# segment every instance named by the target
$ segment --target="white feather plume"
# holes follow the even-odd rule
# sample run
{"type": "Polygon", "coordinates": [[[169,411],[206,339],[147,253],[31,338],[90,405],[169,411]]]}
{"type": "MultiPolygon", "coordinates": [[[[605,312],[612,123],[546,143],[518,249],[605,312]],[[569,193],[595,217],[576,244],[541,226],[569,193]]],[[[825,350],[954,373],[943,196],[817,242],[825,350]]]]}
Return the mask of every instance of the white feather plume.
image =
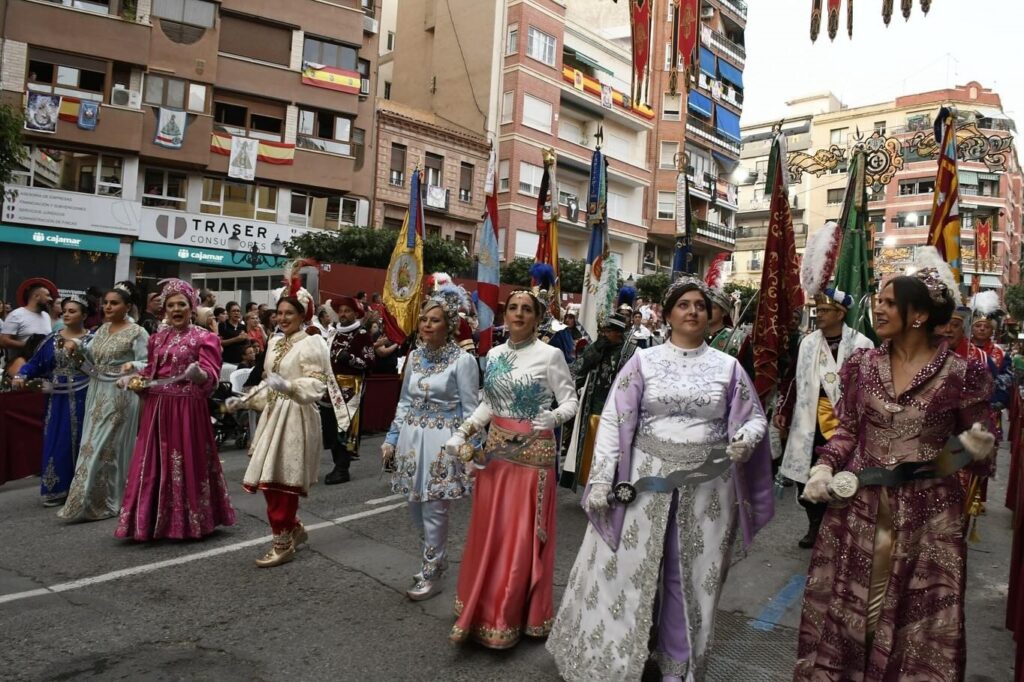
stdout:
{"type": "Polygon", "coordinates": [[[912,269],[908,269],[908,274],[927,268],[935,269],[941,281],[945,284],[947,289],[951,294],[955,306],[963,306],[963,300],[949,264],[945,261],[934,246],[929,245],[917,248],[912,269]]]}
{"type": "Polygon", "coordinates": [[[1000,306],[999,295],[994,291],[988,290],[980,292],[972,297],[970,306],[976,314],[987,315],[998,310],[1000,306]]]}
{"type": "Polygon", "coordinates": [[[838,243],[840,232],[836,222],[828,222],[823,227],[816,231],[807,239],[806,246],[801,262],[800,273],[800,279],[801,285],[810,298],[820,293],[832,277],[838,252],[838,243]]]}

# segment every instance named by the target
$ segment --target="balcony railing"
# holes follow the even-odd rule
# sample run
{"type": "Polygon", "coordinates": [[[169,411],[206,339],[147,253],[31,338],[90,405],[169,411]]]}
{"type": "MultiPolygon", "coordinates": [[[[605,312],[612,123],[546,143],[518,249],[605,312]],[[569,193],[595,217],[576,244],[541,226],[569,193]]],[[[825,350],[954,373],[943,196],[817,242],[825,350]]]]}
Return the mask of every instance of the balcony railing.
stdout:
{"type": "Polygon", "coordinates": [[[710,30],[711,37],[710,41],[712,45],[742,64],[745,63],[746,55],[744,46],[734,42],[725,35],[717,31],[710,30]]]}
{"type": "Polygon", "coordinates": [[[703,237],[731,245],[734,245],[736,240],[736,229],[720,223],[706,221],[694,218],[693,222],[697,235],[703,237]]]}
{"type": "Polygon", "coordinates": [[[450,190],[439,186],[431,186],[423,185],[422,191],[424,202],[426,208],[441,211],[447,211],[449,208],[450,190]]]}
{"type": "Polygon", "coordinates": [[[687,129],[691,131],[699,137],[704,138],[717,144],[723,148],[737,155],[740,153],[740,145],[723,136],[713,127],[691,116],[687,118],[687,129]]]}
{"type": "Polygon", "coordinates": [[[747,15],[747,4],[741,0],[721,0],[722,5],[727,9],[734,11],[736,14],[745,19],[747,15]]]}
{"type": "Polygon", "coordinates": [[[348,156],[352,156],[353,146],[351,143],[312,137],[311,136],[299,135],[296,139],[296,148],[330,153],[348,156]]]}

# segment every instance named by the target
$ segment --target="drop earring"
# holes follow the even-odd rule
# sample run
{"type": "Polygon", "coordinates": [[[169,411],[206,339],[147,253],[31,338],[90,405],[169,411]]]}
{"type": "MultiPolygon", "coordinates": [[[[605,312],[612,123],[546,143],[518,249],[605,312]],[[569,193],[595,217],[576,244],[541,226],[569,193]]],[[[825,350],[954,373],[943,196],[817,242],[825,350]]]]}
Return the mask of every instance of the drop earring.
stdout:
{"type": "Polygon", "coordinates": [[[915,321],[912,325],[912,327],[916,329],[921,327],[921,323],[922,324],[920,320],[915,320],[915,321]]]}

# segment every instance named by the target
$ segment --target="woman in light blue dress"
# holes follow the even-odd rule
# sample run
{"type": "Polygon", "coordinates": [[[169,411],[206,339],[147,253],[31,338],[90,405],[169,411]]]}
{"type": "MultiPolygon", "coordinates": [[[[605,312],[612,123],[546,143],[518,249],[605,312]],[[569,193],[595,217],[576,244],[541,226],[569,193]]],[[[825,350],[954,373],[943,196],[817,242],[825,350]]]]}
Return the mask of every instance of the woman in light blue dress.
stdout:
{"type": "Polygon", "coordinates": [[[78,347],[92,377],[87,395],[81,445],[74,477],[64,506],[57,516],[64,521],[89,521],[115,517],[119,513],[125,486],[128,466],[134,447],[139,424],[140,401],[137,395],[118,386],[116,380],[119,375],[136,373],[146,365],[148,333],[127,317],[135,294],[128,283],[119,283],[102,298],[104,323],[96,333],[78,347]]]}
{"type": "Polygon", "coordinates": [[[465,472],[462,461],[444,452],[444,444],[478,404],[479,372],[475,359],[459,347],[455,340],[459,325],[459,310],[466,300],[465,291],[453,285],[444,285],[423,304],[419,320],[419,343],[407,360],[401,396],[394,421],[382,447],[385,468],[393,469],[391,483],[392,491],[407,496],[413,522],[423,537],[422,566],[406,596],[415,601],[426,599],[441,591],[440,579],[447,565],[446,551],[449,507],[451,502],[470,493],[471,479],[465,472]]]}

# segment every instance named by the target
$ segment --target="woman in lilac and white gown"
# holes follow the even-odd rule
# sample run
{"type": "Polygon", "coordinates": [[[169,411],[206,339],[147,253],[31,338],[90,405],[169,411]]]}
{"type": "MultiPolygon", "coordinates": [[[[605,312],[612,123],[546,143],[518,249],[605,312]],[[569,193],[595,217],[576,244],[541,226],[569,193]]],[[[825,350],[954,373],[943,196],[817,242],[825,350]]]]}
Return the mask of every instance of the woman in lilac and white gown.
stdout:
{"type": "Polygon", "coordinates": [[[737,527],[746,545],[773,514],[770,449],[764,436],[768,426],[752,384],[736,359],[704,344],[710,304],[703,281],[685,278],[670,286],[663,305],[672,332],[669,342],[637,352],[620,371],[601,416],[591,474],[583,502],[590,521],[547,644],[563,677],[569,681],[640,680],[647,659],[653,654],[666,680],[703,680],[718,601],[725,580],[737,527]],[[607,500],[614,484],[696,468],[705,463],[712,448],[724,448],[732,462],[719,476],[699,484],[679,487],[668,493],[646,491],[627,506],[607,500]],[[651,626],[657,634],[651,651],[651,626]]]}

